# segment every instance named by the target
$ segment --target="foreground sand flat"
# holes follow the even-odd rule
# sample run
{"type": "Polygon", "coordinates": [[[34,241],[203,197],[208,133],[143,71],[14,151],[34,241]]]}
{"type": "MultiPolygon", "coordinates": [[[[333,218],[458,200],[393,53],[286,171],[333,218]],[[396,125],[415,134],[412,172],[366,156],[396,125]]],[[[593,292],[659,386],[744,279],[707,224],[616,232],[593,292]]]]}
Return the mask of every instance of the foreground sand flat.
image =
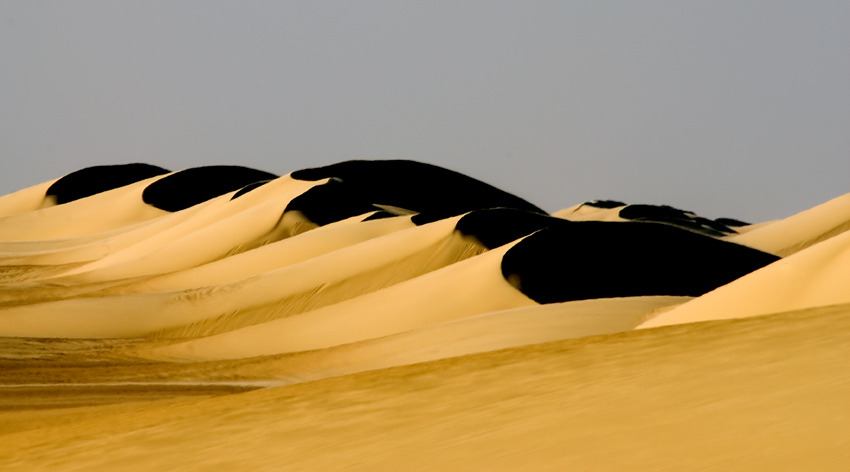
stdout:
{"type": "MultiPolygon", "coordinates": [[[[570,466],[585,470],[845,470],[850,466],[850,368],[850,307],[846,305],[751,318],[682,325],[528,346],[225,396],[211,388],[209,395],[68,409],[0,411],[0,422],[8,433],[0,437],[0,466],[4,470],[71,470],[79,468],[106,470],[205,470],[216,468],[299,470],[371,470],[403,468],[413,470],[559,470],[570,466]]],[[[240,381],[272,374],[281,358],[243,360],[240,381]]],[[[195,383],[206,379],[213,366],[205,365],[196,371],[195,383]]]]}

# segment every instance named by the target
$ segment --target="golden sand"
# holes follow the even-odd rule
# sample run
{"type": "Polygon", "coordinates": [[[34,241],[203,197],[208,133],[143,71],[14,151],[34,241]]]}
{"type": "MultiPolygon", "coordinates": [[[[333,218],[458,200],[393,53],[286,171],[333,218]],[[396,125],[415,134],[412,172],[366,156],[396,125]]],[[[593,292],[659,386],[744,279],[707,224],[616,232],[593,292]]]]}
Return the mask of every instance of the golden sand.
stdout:
{"type": "MultiPolygon", "coordinates": [[[[153,387],[146,402],[141,394],[128,402],[73,408],[42,409],[6,408],[0,414],[0,469],[14,470],[401,470],[608,470],[849,470],[850,458],[850,306],[845,305],[750,318],[681,325],[521,347],[241,393],[224,393],[220,386],[167,395],[153,387]]],[[[67,347],[59,348],[52,363],[65,358],[82,365],[71,380],[58,373],[57,381],[100,382],[105,380],[180,381],[186,384],[219,381],[226,370],[233,384],[274,378],[286,364],[281,357],[175,365],[164,363],[135,366],[116,348],[104,347],[86,360],[76,359],[67,347]]],[[[31,380],[32,370],[51,360],[32,355],[18,365],[22,383],[31,380]]],[[[31,390],[31,397],[49,396],[53,387],[31,390]]],[[[3,384],[17,383],[15,374],[4,368],[3,384]]],[[[13,356],[26,357],[27,349],[17,345],[13,356]]],[[[94,403],[100,401],[93,392],[80,392],[94,403]]]]}
{"type": "MultiPolygon", "coordinates": [[[[455,229],[459,216],[416,227],[407,215],[360,223],[369,213],[319,227],[295,210],[281,213],[291,199],[316,184],[284,176],[232,201],[233,192],[173,214],[147,206],[139,199],[146,183],[134,184],[59,206],[42,196],[46,183],[0,199],[0,471],[65,470],[560,470],[850,470],[850,194],[783,220],[755,225],[728,239],[786,257],[699,297],[648,296],[585,300],[540,305],[517,290],[501,273],[502,256],[515,242],[491,250],[455,229]]],[[[555,215],[570,219],[619,221],[618,212],[573,206],[555,215]]]]}

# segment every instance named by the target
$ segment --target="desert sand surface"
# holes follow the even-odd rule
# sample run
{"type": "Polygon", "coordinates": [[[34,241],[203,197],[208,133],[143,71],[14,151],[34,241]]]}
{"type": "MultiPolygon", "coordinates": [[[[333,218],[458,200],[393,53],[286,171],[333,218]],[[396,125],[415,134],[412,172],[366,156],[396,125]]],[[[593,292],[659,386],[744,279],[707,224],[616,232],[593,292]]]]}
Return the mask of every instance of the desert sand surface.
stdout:
{"type": "Polygon", "coordinates": [[[727,218],[713,220],[670,207],[597,201],[574,205],[550,215],[524,200],[459,173],[411,161],[353,161],[277,176],[253,169],[201,168],[148,177],[143,166],[90,168],[0,198],[0,399],[0,470],[707,470],[850,470],[850,193],[785,219],[750,224],[727,218]],[[659,272],[659,267],[675,268],[675,277],[659,272]],[[693,251],[712,251],[710,261],[693,251]]]}
{"type": "MultiPolygon", "coordinates": [[[[413,470],[549,470],[576,467],[582,470],[756,470],[846,470],[850,463],[847,396],[850,392],[850,306],[837,306],[747,319],[683,325],[527,346],[242,393],[227,393],[218,387],[165,394],[160,386],[125,403],[50,409],[7,409],[0,414],[3,426],[0,460],[4,470],[74,469],[133,470],[207,470],[215,468],[286,470],[377,470],[400,467],[413,470]]],[[[251,379],[286,363],[282,358],[254,359],[234,382],[251,379]]],[[[210,377],[209,371],[241,370],[230,364],[200,365],[179,374],[187,384],[210,377]]]]}

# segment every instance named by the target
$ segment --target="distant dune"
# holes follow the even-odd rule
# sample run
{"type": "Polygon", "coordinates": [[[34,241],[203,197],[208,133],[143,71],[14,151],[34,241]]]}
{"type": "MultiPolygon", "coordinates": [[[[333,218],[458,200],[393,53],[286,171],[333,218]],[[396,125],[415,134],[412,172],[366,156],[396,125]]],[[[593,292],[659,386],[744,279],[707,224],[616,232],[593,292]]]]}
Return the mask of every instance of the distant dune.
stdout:
{"type": "Polygon", "coordinates": [[[209,166],[173,172],[145,164],[90,167],[0,198],[0,469],[207,470],[211,468],[303,470],[520,470],[713,469],[850,470],[850,324],[850,193],[782,220],[750,224],[733,218],[710,219],[667,206],[592,200],[549,214],[529,202],[473,178],[432,165],[409,161],[348,161],[280,176],[239,166],[209,166]]]}

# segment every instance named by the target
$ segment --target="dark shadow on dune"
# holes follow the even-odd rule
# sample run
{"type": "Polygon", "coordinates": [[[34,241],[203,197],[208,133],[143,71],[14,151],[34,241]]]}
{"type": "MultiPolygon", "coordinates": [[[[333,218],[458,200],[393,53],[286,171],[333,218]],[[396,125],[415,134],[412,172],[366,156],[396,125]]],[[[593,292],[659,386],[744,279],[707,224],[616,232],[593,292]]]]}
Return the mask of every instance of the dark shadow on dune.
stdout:
{"type": "Polygon", "coordinates": [[[713,221],[719,224],[724,225],[728,227],[742,227],[751,225],[751,223],[744,222],[736,219],[728,218],[718,218],[713,221]]]}
{"type": "MultiPolygon", "coordinates": [[[[314,209],[314,214],[323,221],[335,220],[352,211],[359,211],[369,204],[392,206],[423,214],[418,220],[418,225],[479,209],[505,207],[546,214],[543,210],[524,200],[490,185],[462,174],[433,165],[404,160],[366,161],[357,160],[343,162],[323,167],[295,171],[290,175],[295,179],[313,181],[332,177],[340,186],[333,190],[338,195],[334,197],[329,190],[323,198],[348,198],[353,202],[331,200],[327,206],[343,205],[352,209],[334,216],[322,217],[314,209]]],[[[305,212],[309,219],[318,224],[325,224],[318,221],[305,212]]]]}
{"type": "Polygon", "coordinates": [[[144,202],[162,210],[173,212],[179,211],[232,191],[238,190],[252,183],[278,178],[275,174],[240,166],[222,166],[208,166],[185,169],[163,178],[149,185],[143,192],[143,198],[144,202]]]}
{"type": "Polygon", "coordinates": [[[661,295],[697,297],[779,259],[773,255],[664,224],[619,222],[566,222],[566,224],[546,228],[521,241],[507,252],[502,261],[502,271],[504,278],[530,298],[540,303],[551,303],[600,298],[661,295]]]}
{"type": "Polygon", "coordinates": [[[590,201],[584,203],[583,205],[603,209],[611,209],[627,205],[623,202],[612,200],[594,200],[590,201]]]}
{"type": "Polygon", "coordinates": [[[264,180],[260,181],[254,182],[243,187],[239,190],[232,196],[231,201],[236,199],[248,193],[253,190],[262,186],[272,181],[270,180],[264,180]]]}
{"type": "Polygon", "coordinates": [[[544,228],[568,224],[567,220],[515,209],[498,208],[474,211],[463,216],[458,222],[455,229],[467,236],[473,237],[490,250],[535,232],[544,228]]]}
{"type": "Polygon", "coordinates": [[[321,226],[362,214],[380,210],[369,201],[367,197],[351,186],[336,180],[331,180],[324,184],[313,187],[290,201],[284,211],[299,211],[311,222],[321,226]]]}
{"type": "Polygon", "coordinates": [[[657,222],[669,224],[717,237],[722,236],[736,232],[736,231],[721,223],[705,218],[697,216],[695,214],[671,207],[665,205],[661,206],[641,204],[629,205],[618,212],[620,217],[628,220],[657,222]]]}
{"type": "Polygon", "coordinates": [[[381,219],[390,218],[399,216],[399,215],[386,211],[380,210],[367,217],[362,220],[365,221],[369,221],[381,219]]]}
{"type": "Polygon", "coordinates": [[[129,164],[92,166],[75,171],[61,178],[52,184],[46,191],[46,196],[55,196],[57,204],[63,204],[94,195],[99,193],[118,188],[156,176],[165,174],[171,171],[154,165],[142,163],[131,163],[129,164]]]}

